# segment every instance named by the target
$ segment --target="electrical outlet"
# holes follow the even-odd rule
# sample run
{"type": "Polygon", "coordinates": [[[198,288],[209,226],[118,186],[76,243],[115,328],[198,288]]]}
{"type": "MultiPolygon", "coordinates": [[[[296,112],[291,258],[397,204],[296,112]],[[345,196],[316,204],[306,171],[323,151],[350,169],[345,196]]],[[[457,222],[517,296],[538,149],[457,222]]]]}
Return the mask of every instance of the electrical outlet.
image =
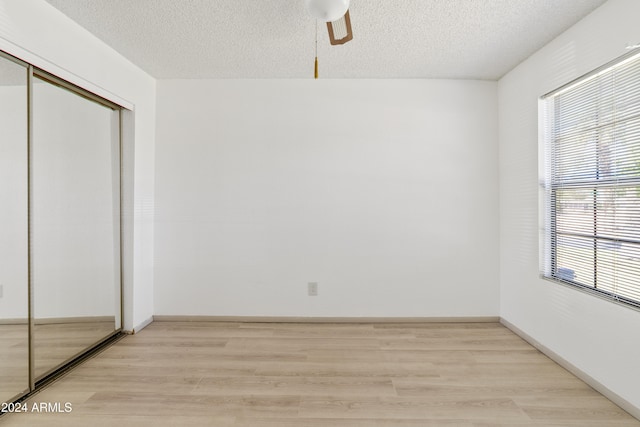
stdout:
{"type": "Polygon", "coordinates": [[[3,285],[0,284],[0,298],[3,298],[3,285]]]}
{"type": "Polygon", "coordinates": [[[318,294],[318,283],[314,282],[309,282],[308,285],[308,296],[317,296],[318,294]]]}

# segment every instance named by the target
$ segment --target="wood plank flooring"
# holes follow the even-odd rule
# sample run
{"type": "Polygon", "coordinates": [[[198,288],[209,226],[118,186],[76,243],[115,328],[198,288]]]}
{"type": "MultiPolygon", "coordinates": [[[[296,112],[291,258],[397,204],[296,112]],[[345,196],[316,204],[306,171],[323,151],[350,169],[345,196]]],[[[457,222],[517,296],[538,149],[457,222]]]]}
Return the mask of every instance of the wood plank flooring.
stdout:
{"type": "Polygon", "coordinates": [[[28,375],[29,364],[28,345],[28,325],[26,324],[0,324],[0,402],[3,402],[14,397],[29,388],[28,375]]]}
{"type": "MultiPolygon", "coordinates": [[[[47,323],[35,325],[34,352],[35,374],[37,378],[41,376],[115,331],[115,321],[81,321],[79,322],[47,323]]],[[[28,369],[28,324],[0,324],[0,402],[11,399],[29,388],[28,369]]]]}
{"type": "Polygon", "coordinates": [[[25,413],[9,414],[0,418],[0,426],[155,426],[313,427],[442,426],[478,427],[523,426],[640,426],[638,421],[498,323],[348,324],[304,324],[155,322],[136,335],[127,337],[86,362],[32,398],[28,406],[45,402],[72,403],[71,413],[25,413]]]}
{"type": "Polygon", "coordinates": [[[95,321],[93,322],[77,322],[42,324],[35,324],[34,352],[35,376],[39,377],[104,338],[115,331],[115,321],[95,321]]]}

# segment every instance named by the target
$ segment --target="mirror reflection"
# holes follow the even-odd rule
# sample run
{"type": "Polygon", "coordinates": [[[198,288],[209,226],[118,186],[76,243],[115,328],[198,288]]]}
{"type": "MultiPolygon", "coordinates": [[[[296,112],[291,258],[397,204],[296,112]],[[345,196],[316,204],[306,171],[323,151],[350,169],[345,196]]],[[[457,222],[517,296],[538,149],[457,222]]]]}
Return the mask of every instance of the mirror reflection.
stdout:
{"type": "Polygon", "coordinates": [[[35,377],[39,378],[120,328],[119,186],[118,113],[102,105],[36,77],[33,88],[32,199],[32,265],[34,328],[33,344],[35,377]]]}
{"type": "Polygon", "coordinates": [[[27,69],[0,56],[0,201],[0,283],[0,402],[5,402],[27,390],[29,386],[28,355],[28,280],[27,249],[27,98],[27,69]]]}

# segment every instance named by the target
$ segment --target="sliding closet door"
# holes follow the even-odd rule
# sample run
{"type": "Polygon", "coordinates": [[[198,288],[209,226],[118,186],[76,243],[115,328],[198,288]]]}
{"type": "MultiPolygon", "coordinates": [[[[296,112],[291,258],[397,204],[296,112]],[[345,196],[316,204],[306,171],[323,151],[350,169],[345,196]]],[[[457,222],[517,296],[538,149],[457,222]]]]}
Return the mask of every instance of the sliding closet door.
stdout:
{"type": "Polygon", "coordinates": [[[27,68],[0,56],[0,402],[10,401],[14,397],[28,390],[29,385],[28,344],[28,267],[27,177],[27,68]]]}
{"type": "Polygon", "coordinates": [[[56,80],[34,77],[32,99],[33,129],[31,171],[32,188],[31,197],[32,250],[31,257],[33,296],[33,357],[35,378],[40,378],[89,347],[111,335],[120,328],[120,215],[119,112],[55,84],[56,80]]]}

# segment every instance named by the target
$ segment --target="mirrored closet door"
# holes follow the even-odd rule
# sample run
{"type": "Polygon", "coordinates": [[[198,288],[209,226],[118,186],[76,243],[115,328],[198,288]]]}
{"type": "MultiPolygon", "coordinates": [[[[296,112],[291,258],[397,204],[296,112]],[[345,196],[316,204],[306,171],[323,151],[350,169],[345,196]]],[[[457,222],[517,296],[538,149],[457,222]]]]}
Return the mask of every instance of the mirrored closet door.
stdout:
{"type": "Polygon", "coordinates": [[[67,364],[120,333],[122,325],[121,273],[121,168],[120,107],[0,51],[0,402],[10,402],[34,390],[67,364]]]}
{"type": "Polygon", "coordinates": [[[33,355],[35,377],[38,379],[120,328],[120,219],[119,112],[59,85],[56,79],[39,73],[33,80],[32,111],[33,135],[31,149],[31,263],[33,294],[33,355]]]}
{"type": "Polygon", "coordinates": [[[28,138],[27,67],[0,55],[0,403],[29,390],[29,359],[28,260],[28,199],[27,146],[28,138]]]}

